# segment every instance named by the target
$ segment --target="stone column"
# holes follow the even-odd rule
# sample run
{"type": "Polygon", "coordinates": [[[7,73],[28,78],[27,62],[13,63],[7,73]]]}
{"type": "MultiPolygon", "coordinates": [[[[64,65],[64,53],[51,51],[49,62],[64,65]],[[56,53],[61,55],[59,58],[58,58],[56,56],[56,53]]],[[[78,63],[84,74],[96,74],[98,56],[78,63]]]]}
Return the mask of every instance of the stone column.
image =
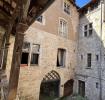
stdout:
{"type": "Polygon", "coordinates": [[[17,92],[18,82],[19,78],[20,66],[21,60],[22,48],[24,37],[24,31],[29,27],[25,24],[21,23],[19,23],[17,27],[17,29],[15,41],[13,54],[12,61],[11,70],[10,74],[9,87],[8,91],[7,100],[15,100],[17,92]]]}

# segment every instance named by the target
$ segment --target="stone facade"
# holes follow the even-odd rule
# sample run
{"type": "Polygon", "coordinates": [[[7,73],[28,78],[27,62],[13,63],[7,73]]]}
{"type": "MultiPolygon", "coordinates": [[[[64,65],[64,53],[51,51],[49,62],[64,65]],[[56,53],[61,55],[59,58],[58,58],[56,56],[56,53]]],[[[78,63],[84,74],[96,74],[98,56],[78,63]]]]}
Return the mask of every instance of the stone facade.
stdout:
{"type": "MultiPolygon", "coordinates": [[[[77,8],[70,2],[69,1],[70,7],[70,15],[66,14],[63,10],[63,4],[64,0],[56,0],[51,6],[43,15],[44,16],[43,18],[44,22],[43,23],[37,22],[33,23],[27,31],[26,30],[24,41],[26,41],[30,43],[30,47],[32,48],[32,44],[36,44],[40,45],[39,60],[39,64],[37,65],[32,66],[30,63],[31,57],[31,49],[30,52],[28,62],[28,66],[21,67],[20,74],[19,85],[18,92],[19,98],[20,96],[22,100],[24,99],[27,100],[39,100],[40,90],[40,86],[42,81],[46,74],[53,70],[57,72],[59,74],[60,78],[60,82],[59,95],[60,97],[63,96],[64,92],[64,84],[69,80],[74,78],[74,70],[77,63],[76,61],[77,45],[77,40],[78,34],[77,30],[78,26],[78,15],[77,8]],[[66,67],[62,68],[56,66],[57,60],[57,56],[58,48],[61,48],[66,50],[66,59],[65,66],[66,67]],[[64,19],[67,23],[68,30],[67,35],[67,37],[64,37],[60,36],[59,31],[59,23],[60,19],[64,19]]],[[[12,57],[14,42],[15,38],[11,34],[10,44],[11,44],[9,48],[7,66],[7,72],[9,78],[10,67],[12,59],[12,57]]]]}
{"type": "MultiPolygon", "coordinates": [[[[41,22],[37,22],[39,21],[34,22],[25,33],[24,39],[25,43],[26,41],[30,43],[30,48],[28,62],[28,66],[21,66],[19,82],[18,94],[17,98],[21,100],[39,100],[40,90],[41,84],[44,78],[49,72],[54,71],[60,76],[60,80],[59,95],[60,97],[64,95],[64,85],[68,80],[73,79],[74,79],[74,93],[78,94],[79,92],[79,81],[81,81],[85,83],[85,95],[88,99],[89,100],[100,100],[100,92],[102,96],[102,100],[105,100],[105,68],[104,70],[105,64],[105,35],[104,31],[105,25],[104,20],[104,5],[103,3],[98,5],[99,6],[93,9],[94,10],[89,10],[91,8],[88,8],[88,13],[81,15],[79,20],[79,14],[75,5],[70,2],[69,1],[70,7],[70,14],[65,13],[63,9],[63,5],[64,1],[69,2],[66,0],[56,0],[51,6],[43,15],[43,21],[41,22]],[[32,46],[33,44],[37,44],[40,45],[39,57],[39,61],[38,65],[32,65],[30,64],[31,60],[32,46]],[[57,56],[58,48],[61,48],[66,50],[65,66],[63,67],[57,67],[57,56]],[[66,37],[60,36],[59,31],[60,19],[63,19],[66,23],[67,21],[67,27],[68,31],[67,32],[66,37]],[[88,36],[84,36],[84,26],[88,24],[92,23],[93,26],[92,31],[92,35],[88,36]],[[91,52],[91,66],[90,69],[87,65],[87,54],[91,52]],[[78,26],[79,24],[79,28],[78,30],[78,26]],[[102,12],[102,17],[101,15],[102,12]]],[[[8,55],[7,66],[7,70],[8,79],[10,78],[9,77],[11,66],[15,36],[11,35],[8,55]]],[[[2,41],[2,37],[4,33],[4,29],[0,27],[0,41],[2,41]]],[[[0,48],[1,46],[1,42],[0,42],[0,48]]]]}
{"type": "Polygon", "coordinates": [[[105,77],[104,73],[105,61],[105,31],[104,33],[105,24],[103,20],[104,20],[104,6],[103,2],[101,6],[101,2],[96,8],[89,12],[85,14],[80,17],[79,25],[79,29],[78,46],[78,60],[77,64],[78,66],[76,67],[75,74],[74,91],[74,93],[78,93],[79,91],[79,80],[85,82],[85,96],[90,100],[100,100],[100,92],[102,96],[102,100],[105,100],[105,77]],[[88,24],[91,23],[93,24],[93,32],[91,36],[84,37],[84,26],[88,24]],[[87,54],[90,53],[91,53],[92,58],[91,59],[91,68],[88,68],[87,63],[87,54]],[[101,70],[101,80],[100,78],[100,68],[101,70]],[[101,10],[102,12],[102,19],[101,21],[101,16],[101,10]],[[100,91],[101,87],[103,89],[100,91]],[[101,26],[102,24],[102,27],[101,29],[101,26]],[[101,22],[102,21],[102,23],[101,25],[101,22]],[[101,31],[101,30],[102,29],[102,32],[101,31]],[[97,57],[98,55],[98,59],[97,57]],[[101,8],[102,6],[102,9],[101,8]],[[101,84],[100,82],[101,81],[101,84]]]}

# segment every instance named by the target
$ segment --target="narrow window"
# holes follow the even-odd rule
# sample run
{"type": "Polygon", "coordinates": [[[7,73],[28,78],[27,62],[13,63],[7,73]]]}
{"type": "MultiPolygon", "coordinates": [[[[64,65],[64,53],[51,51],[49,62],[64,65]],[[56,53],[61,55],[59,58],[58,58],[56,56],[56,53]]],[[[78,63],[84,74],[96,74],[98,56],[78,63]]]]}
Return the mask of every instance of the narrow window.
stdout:
{"type": "Polygon", "coordinates": [[[99,59],[99,55],[96,55],[96,61],[100,60],[99,59]]]}
{"type": "Polygon", "coordinates": [[[30,48],[30,43],[28,42],[24,42],[23,45],[22,51],[21,64],[23,66],[27,66],[28,65],[28,61],[30,48]]]}
{"type": "Polygon", "coordinates": [[[83,55],[81,55],[81,60],[83,60],[83,55]]]}
{"type": "Polygon", "coordinates": [[[84,37],[87,37],[88,33],[88,26],[86,24],[84,27],[84,37]]]}
{"type": "Polygon", "coordinates": [[[59,32],[60,36],[65,37],[67,37],[68,27],[67,26],[67,22],[65,20],[61,19],[60,19],[59,32]]]}
{"type": "Polygon", "coordinates": [[[87,67],[90,68],[91,68],[91,53],[88,53],[87,56],[87,67]]]}
{"type": "Polygon", "coordinates": [[[99,84],[100,83],[96,82],[96,88],[99,88],[99,84]]]}
{"type": "Polygon", "coordinates": [[[40,48],[40,45],[36,44],[33,44],[32,47],[31,60],[31,65],[38,65],[39,61],[40,48]]]}
{"type": "Polygon", "coordinates": [[[64,49],[58,49],[57,58],[57,67],[65,67],[65,63],[66,55],[66,50],[64,49]]]}
{"type": "Polygon", "coordinates": [[[93,27],[91,22],[89,25],[89,36],[92,36],[93,31],[93,27]]]}

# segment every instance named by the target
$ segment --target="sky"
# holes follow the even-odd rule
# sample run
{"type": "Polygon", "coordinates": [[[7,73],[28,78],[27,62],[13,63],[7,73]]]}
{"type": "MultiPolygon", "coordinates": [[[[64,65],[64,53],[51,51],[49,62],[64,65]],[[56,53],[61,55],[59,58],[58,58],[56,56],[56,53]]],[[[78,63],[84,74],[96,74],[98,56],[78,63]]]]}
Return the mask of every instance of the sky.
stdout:
{"type": "Polygon", "coordinates": [[[84,6],[84,5],[90,1],[92,0],[76,0],[77,5],[80,7],[84,6]]]}

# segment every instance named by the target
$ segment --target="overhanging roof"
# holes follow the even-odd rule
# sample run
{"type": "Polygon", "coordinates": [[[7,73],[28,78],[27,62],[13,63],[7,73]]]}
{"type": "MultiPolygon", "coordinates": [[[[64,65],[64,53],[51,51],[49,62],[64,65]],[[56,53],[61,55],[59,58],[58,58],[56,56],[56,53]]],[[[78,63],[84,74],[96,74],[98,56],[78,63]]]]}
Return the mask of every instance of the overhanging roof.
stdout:
{"type": "MultiPolygon", "coordinates": [[[[29,25],[31,25],[39,15],[43,13],[55,0],[25,0],[21,0],[22,2],[23,4],[24,2],[24,8],[26,5],[27,8],[22,9],[25,10],[27,9],[27,13],[26,11],[25,15],[26,13],[25,17],[27,14],[27,18],[26,18],[28,26],[29,25]],[[29,4],[28,6],[26,2],[28,1],[29,3],[29,4]]],[[[9,22],[9,18],[10,20],[13,16],[15,11],[16,11],[17,7],[19,4],[19,0],[0,0],[0,20],[2,20],[2,24],[0,24],[1,25],[3,25],[3,23],[8,23],[9,22]]],[[[18,18],[18,15],[17,16],[18,18]]]]}

